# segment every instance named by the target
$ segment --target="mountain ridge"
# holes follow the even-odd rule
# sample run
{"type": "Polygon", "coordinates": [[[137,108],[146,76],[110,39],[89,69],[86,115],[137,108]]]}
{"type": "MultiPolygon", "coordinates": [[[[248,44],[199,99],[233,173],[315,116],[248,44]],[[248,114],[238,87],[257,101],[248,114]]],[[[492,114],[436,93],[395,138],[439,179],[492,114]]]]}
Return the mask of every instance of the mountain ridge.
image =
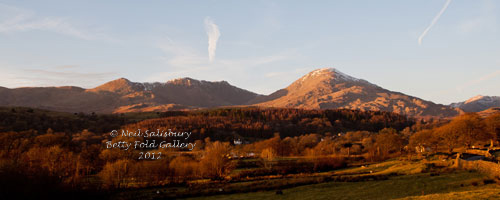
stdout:
{"type": "Polygon", "coordinates": [[[125,78],[119,78],[100,85],[94,88],[86,89],[74,86],[52,87],[36,87],[8,88],[0,89],[0,105],[5,106],[20,106],[40,108],[58,111],[75,112],[97,112],[101,113],[122,112],[136,112],[144,110],[151,111],[159,111],[227,106],[244,104],[259,95],[252,92],[235,87],[224,81],[218,81],[214,82],[206,81],[201,81],[190,78],[185,78],[175,79],[162,83],[157,82],[149,83],[145,83],[133,82],[125,78]]]}
{"type": "Polygon", "coordinates": [[[467,112],[479,112],[484,111],[491,108],[500,107],[500,96],[488,96],[478,95],[462,102],[452,103],[451,102],[450,106],[455,108],[459,108],[467,112]]]}
{"type": "Polygon", "coordinates": [[[244,106],[281,107],[311,109],[327,109],[340,108],[362,110],[376,110],[394,112],[399,114],[418,117],[450,117],[460,114],[461,110],[428,101],[401,93],[388,90],[367,81],[350,76],[334,68],[321,68],[310,72],[295,81],[285,88],[276,91],[268,95],[261,95],[232,85],[225,81],[212,81],[198,80],[187,77],[174,79],[164,82],[133,82],[125,78],[119,78],[105,83],[94,88],[86,89],[72,86],[60,87],[38,87],[9,89],[0,87],[0,105],[7,106],[23,106],[50,109],[58,111],[81,112],[99,112],[103,113],[122,112],[160,111],[218,107],[225,106],[244,106]]]}

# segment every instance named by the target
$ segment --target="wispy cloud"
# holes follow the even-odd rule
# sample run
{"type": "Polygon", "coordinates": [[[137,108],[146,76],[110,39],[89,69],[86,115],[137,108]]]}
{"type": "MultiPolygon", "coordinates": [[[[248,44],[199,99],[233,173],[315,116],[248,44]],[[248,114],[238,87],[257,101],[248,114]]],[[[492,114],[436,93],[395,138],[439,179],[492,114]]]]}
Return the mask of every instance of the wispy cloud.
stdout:
{"type": "Polygon", "coordinates": [[[168,66],[177,70],[189,68],[196,68],[204,66],[209,66],[213,68],[222,68],[230,66],[234,68],[241,67],[248,67],[262,65],[288,59],[296,54],[296,49],[289,49],[269,55],[246,58],[222,59],[207,61],[205,56],[198,50],[184,43],[175,40],[175,41],[168,37],[165,37],[155,44],[157,48],[161,49],[166,56],[160,57],[168,66]]]}
{"type": "Polygon", "coordinates": [[[167,37],[164,38],[164,39],[155,45],[162,50],[165,56],[161,58],[165,63],[171,67],[178,68],[184,68],[196,65],[207,64],[206,57],[202,56],[194,49],[185,44],[177,42],[167,37]]]}
{"type": "Polygon", "coordinates": [[[206,17],[205,20],[205,27],[208,38],[208,51],[209,61],[212,62],[214,61],[216,53],[217,43],[218,40],[220,36],[221,35],[218,27],[210,17],[206,17]]]}
{"type": "Polygon", "coordinates": [[[240,76],[248,78],[244,75],[254,68],[269,65],[278,62],[300,57],[297,53],[297,49],[288,49],[267,55],[240,58],[222,59],[217,59],[211,62],[207,60],[203,52],[203,50],[194,48],[182,42],[165,37],[165,38],[155,43],[156,47],[162,50],[165,55],[159,59],[164,61],[166,67],[160,72],[155,73],[144,80],[147,81],[165,81],[170,79],[188,76],[194,78],[210,80],[225,80],[230,81],[236,79],[242,80],[240,76]],[[227,75],[231,73],[231,77],[227,75]]]}
{"type": "Polygon", "coordinates": [[[466,19],[459,23],[457,28],[457,32],[465,35],[473,33],[479,33],[483,31],[495,31],[497,28],[496,23],[497,25],[497,15],[495,11],[497,6],[491,1],[484,1],[478,16],[471,17],[466,19]]]}
{"type": "Polygon", "coordinates": [[[78,70],[77,66],[62,69],[58,67],[54,67],[51,69],[24,69],[8,65],[8,67],[3,64],[0,68],[0,86],[12,88],[21,87],[35,87],[58,86],[77,86],[87,88],[91,88],[117,77],[119,73],[111,72],[82,72],[82,70],[78,70]]]}
{"type": "Polygon", "coordinates": [[[429,25],[422,33],[419,37],[418,40],[418,44],[421,45],[422,43],[423,38],[426,36],[429,31],[437,22],[443,13],[445,12],[452,0],[447,0],[442,8],[439,12],[433,19],[429,25]]]}
{"type": "Polygon", "coordinates": [[[483,82],[490,80],[499,76],[500,76],[500,70],[498,70],[493,72],[475,79],[467,82],[463,84],[456,87],[457,91],[461,92],[464,89],[471,86],[477,85],[483,82]]]}
{"type": "Polygon", "coordinates": [[[487,25],[487,21],[484,18],[480,17],[476,17],[478,18],[468,19],[466,20],[459,24],[459,25],[458,29],[460,33],[465,33],[465,34],[474,32],[478,31],[482,29],[487,25]]]}
{"type": "Polygon", "coordinates": [[[78,28],[66,18],[58,17],[46,17],[38,16],[32,11],[19,8],[2,4],[0,4],[0,12],[5,14],[0,15],[0,33],[10,33],[32,31],[45,31],[52,32],[86,40],[116,40],[102,33],[97,33],[99,32],[85,30],[81,28],[78,28]]]}

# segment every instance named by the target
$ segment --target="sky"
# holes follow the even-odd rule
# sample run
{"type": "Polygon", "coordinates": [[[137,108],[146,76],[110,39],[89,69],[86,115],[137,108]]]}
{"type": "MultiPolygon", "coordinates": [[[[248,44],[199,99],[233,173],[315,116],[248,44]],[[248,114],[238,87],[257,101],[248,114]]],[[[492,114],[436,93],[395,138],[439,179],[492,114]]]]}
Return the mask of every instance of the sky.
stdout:
{"type": "Polygon", "coordinates": [[[69,85],[92,88],[111,80],[123,77],[135,82],[165,82],[172,79],[186,77],[210,81],[226,80],[232,85],[261,94],[269,94],[288,85],[313,69],[333,67],[354,77],[364,79],[385,88],[442,104],[463,101],[477,95],[487,95],[500,96],[500,46],[499,1],[489,0],[437,0],[389,1],[385,0],[319,1],[258,1],[203,0],[197,1],[138,1],[126,0],[104,1],[72,1],[64,0],[28,1],[24,0],[8,1],[0,0],[0,86],[11,88],[37,86],[60,86],[69,85]]]}

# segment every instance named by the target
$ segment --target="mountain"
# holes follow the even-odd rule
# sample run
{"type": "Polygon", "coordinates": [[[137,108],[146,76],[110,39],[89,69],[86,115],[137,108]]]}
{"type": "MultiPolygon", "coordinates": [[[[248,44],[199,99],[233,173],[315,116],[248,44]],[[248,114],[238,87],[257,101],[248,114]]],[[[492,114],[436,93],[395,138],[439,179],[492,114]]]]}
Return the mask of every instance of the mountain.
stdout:
{"type": "Polygon", "coordinates": [[[480,112],[489,109],[489,108],[500,107],[500,97],[498,96],[483,96],[479,95],[472,98],[467,100],[467,101],[455,103],[450,104],[450,106],[455,108],[459,108],[465,111],[466,112],[480,112]]]}
{"type": "Polygon", "coordinates": [[[176,110],[219,107],[224,106],[246,106],[251,105],[267,107],[279,107],[313,109],[345,108],[350,109],[394,112],[399,114],[418,117],[450,117],[461,113],[460,109],[437,104],[400,93],[387,90],[362,79],[357,79],[332,68],[325,68],[312,71],[290,85],[269,95],[260,95],[231,85],[225,81],[206,81],[189,78],[181,78],[164,82],[144,83],[132,82],[124,78],[111,81],[92,89],[85,89],[78,87],[31,87],[11,89],[0,87],[0,106],[21,106],[68,112],[88,112],[111,113],[176,110]]]}
{"type": "Polygon", "coordinates": [[[40,108],[59,111],[74,112],[98,112],[102,113],[121,112],[160,111],[225,106],[240,105],[244,104],[260,95],[233,86],[225,81],[216,82],[202,81],[189,78],[182,78],[169,81],[165,83],[142,83],[132,82],[124,78],[120,78],[91,89],[85,89],[77,87],[36,87],[11,89],[5,88],[0,88],[0,105],[5,106],[22,106],[40,108]]]}
{"type": "Polygon", "coordinates": [[[460,113],[460,109],[456,109],[446,106],[437,104],[397,92],[390,91],[364,80],[355,78],[341,72],[333,68],[325,68],[312,71],[294,82],[287,87],[265,97],[258,97],[251,102],[259,106],[272,107],[287,107],[311,109],[345,108],[350,109],[394,112],[399,114],[420,117],[451,117],[460,113]]]}

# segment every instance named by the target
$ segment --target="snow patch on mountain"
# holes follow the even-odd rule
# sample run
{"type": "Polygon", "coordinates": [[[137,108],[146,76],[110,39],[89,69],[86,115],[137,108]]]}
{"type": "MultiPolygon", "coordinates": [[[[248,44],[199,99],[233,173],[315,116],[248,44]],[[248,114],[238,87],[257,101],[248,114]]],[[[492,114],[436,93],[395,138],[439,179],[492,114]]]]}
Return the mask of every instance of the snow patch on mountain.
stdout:
{"type": "Polygon", "coordinates": [[[465,104],[480,100],[480,99],[484,99],[485,97],[481,95],[478,95],[474,97],[469,99],[466,101],[465,100],[465,104]]]}
{"type": "Polygon", "coordinates": [[[305,81],[307,79],[316,77],[320,76],[329,75],[333,74],[335,78],[347,81],[360,81],[360,79],[355,78],[344,73],[334,68],[321,68],[323,69],[318,69],[311,72],[307,74],[303,77],[302,76],[301,81],[305,81]]]}

